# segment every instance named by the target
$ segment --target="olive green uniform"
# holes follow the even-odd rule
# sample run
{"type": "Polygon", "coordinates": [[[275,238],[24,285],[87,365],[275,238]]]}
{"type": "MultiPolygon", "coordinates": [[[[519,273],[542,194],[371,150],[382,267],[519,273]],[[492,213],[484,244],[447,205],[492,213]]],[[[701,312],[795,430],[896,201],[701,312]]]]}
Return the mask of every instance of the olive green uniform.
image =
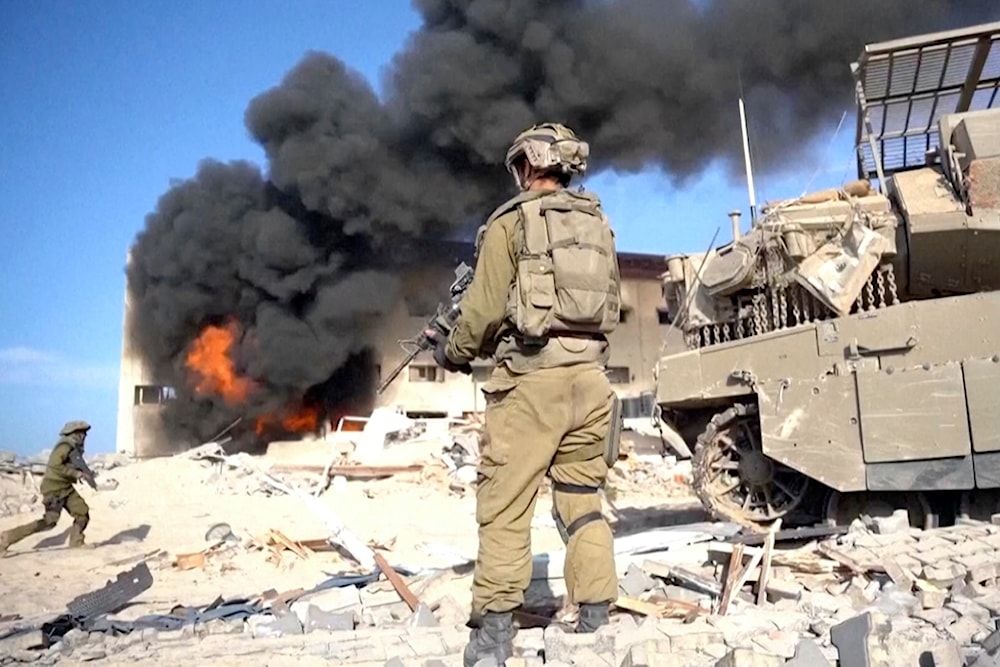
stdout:
{"type": "Polygon", "coordinates": [[[0,535],[0,554],[10,546],[34,534],[50,530],[56,526],[62,511],[66,510],[74,519],[70,534],[70,546],[82,546],[84,542],[84,532],[89,522],[89,506],[73,486],[80,478],[80,473],[71,462],[70,457],[78,446],[71,435],[62,435],[50,455],[40,488],[43,498],[44,515],[41,519],[13,528],[0,535]]]}
{"type": "MultiPolygon", "coordinates": [[[[602,518],[598,490],[605,480],[609,469],[601,453],[609,431],[614,393],[604,372],[609,346],[604,336],[551,335],[542,348],[526,345],[507,315],[508,296],[515,279],[517,250],[523,246],[523,228],[518,210],[507,203],[497,211],[508,210],[490,219],[478,235],[476,274],[461,303],[461,315],[447,341],[446,356],[457,366],[478,357],[493,355],[497,367],[482,389],[486,398],[484,434],[482,438],[476,516],[479,527],[479,548],[473,583],[473,618],[488,612],[507,612],[521,605],[531,577],[530,527],[540,484],[546,473],[553,479],[554,515],[569,535],[564,572],[571,604],[613,603],[618,591],[610,528],[602,518]]],[[[511,201],[527,201],[551,193],[529,190],[511,201]]]]}

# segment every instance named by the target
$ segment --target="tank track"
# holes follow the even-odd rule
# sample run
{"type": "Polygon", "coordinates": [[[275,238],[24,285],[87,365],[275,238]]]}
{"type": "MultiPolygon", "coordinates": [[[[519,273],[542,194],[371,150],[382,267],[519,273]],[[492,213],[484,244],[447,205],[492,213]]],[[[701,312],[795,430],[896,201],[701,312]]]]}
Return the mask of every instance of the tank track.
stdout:
{"type": "MultiPolygon", "coordinates": [[[[885,516],[895,508],[909,509],[911,527],[922,528],[951,525],[962,517],[990,522],[992,515],[1000,515],[1000,489],[980,489],[965,491],[929,492],[868,492],[839,493],[801,475],[808,485],[802,500],[782,517],[782,528],[845,525],[862,515],[885,516]],[[845,504],[852,507],[853,513],[845,517],[843,510],[845,504]]],[[[759,522],[749,512],[742,512],[731,503],[724,502],[711,487],[711,456],[715,439],[739,419],[756,416],[759,412],[756,404],[737,403],[713,416],[697,439],[692,459],[692,487],[702,505],[713,519],[732,522],[755,532],[766,531],[771,522],[759,522]]]]}

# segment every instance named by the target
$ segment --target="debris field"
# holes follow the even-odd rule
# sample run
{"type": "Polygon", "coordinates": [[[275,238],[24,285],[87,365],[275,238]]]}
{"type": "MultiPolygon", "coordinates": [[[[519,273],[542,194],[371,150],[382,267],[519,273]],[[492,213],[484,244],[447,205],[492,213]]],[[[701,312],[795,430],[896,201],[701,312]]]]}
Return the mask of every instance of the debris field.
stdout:
{"type": "MultiPolygon", "coordinates": [[[[87,549],[67,549],[68,516],[56,528],[14,545],[0,565],[0,663],[237,664],[461,665],[476,544],[474,484],[478,425],[444,420],[412,421],[396,416],[380,425],[315,441],[272,443],[266,455],[229,454],[214,442],[174,457],[135,461],[121,455],[91,457],[99,490],[79,489],[92,508],[87,549]]],[[[517,613],[516,655],[507,665],[763,667],[767,666],[1000,665],[1000,515],[994,523],[961,519],[952,527],[911,530],[903,512],[843,526],[753,532],[705,517],[689,486],[689,464],[633,445],[626,430],[621,458],[604,493],[605,513],[614,530],[620,589],[610,625],[593,634],[573,634],[574,608],[565,603],[562,544],[551,518],[549,489],[543,488],[532,527],[534,571],[524,608],[517,613]]],[[[38,485],[45,458],[23,460],[0,453],[0,530],[9,528],[42,513],[38,485]]]]}

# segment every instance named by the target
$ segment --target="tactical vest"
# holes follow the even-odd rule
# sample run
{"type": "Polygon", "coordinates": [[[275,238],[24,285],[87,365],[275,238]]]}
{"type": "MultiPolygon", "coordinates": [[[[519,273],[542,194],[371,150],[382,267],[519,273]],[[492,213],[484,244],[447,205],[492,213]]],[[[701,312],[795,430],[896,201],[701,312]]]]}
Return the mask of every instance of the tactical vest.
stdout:
{"type": "Polygon", "coordinates": [[[539,196],[535,193],[525,193],[514,198],[491,215],[490,221],[512,209],[518,210],[522,228],[515,241],[517,268],[515,282],[509,293],[506,316],[528,341],[562,333],[607,334],[616,329],[620,316],[620,278],[613,232],[596,195],[563,189],[539,196]]]}

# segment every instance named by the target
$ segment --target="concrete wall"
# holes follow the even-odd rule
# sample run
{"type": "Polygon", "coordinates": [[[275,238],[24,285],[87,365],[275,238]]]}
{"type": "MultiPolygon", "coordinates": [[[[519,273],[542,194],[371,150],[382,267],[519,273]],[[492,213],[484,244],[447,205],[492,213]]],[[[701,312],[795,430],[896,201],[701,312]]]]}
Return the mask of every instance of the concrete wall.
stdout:
{"type": "MultiPolygon", "coordinates": [[[[663,262],[661,256],[622,254],[620,259],[623,278],[623,321],[610,338],[612,348],[608,374],[617,393],[625,399],[654,389],[653,372],[667,328],[660,320],[658,310],[662,304],[662,291],[659,276],[663,262]]],[[[449,374],[436,367],[430,354],[422,353],[379,398],[377,405],[398,407],[412,416],[453,416],[482,411],[483,401],[480,389],[493,367],[487,362],[476,363],[473,375],[449,374]]],[[[168,454],[188,446],[182,443],[170,443],[163,438],[159,420],[161,409],[159,402],[169,398],[169,389],[159,386],[129,344],[131,310],[126,296],[118,419],[117,450],[143,457],[168,454]]],[[[381,355],[380,374],[384,377],[407,355],[397,341],[419,333],[442,298],[447,298],[447,286],[454,280],[453,265],[426,268],[412,274],[404,282],[402,299],[386,318],[373,344],[381,355]],[[427,285],[435,286],[436,291],[427,293],[427,285]]]]}
{"type": "MultiPolygon", "coordinates": [[[[171,442],[165,435],[162,425],[162,404],[172,396],[172,390],[158,382],[137,352],[132,342],[131,332],[134,312],[131,307],[131,297],[126,289],[123,312],[122,358],[120,371],[116,436],[116,451],[141,458],[170,454],[187,449],[187,443],[171,442]]],[[[125,263],[131,263],[131,253],[125,263]]]]}

